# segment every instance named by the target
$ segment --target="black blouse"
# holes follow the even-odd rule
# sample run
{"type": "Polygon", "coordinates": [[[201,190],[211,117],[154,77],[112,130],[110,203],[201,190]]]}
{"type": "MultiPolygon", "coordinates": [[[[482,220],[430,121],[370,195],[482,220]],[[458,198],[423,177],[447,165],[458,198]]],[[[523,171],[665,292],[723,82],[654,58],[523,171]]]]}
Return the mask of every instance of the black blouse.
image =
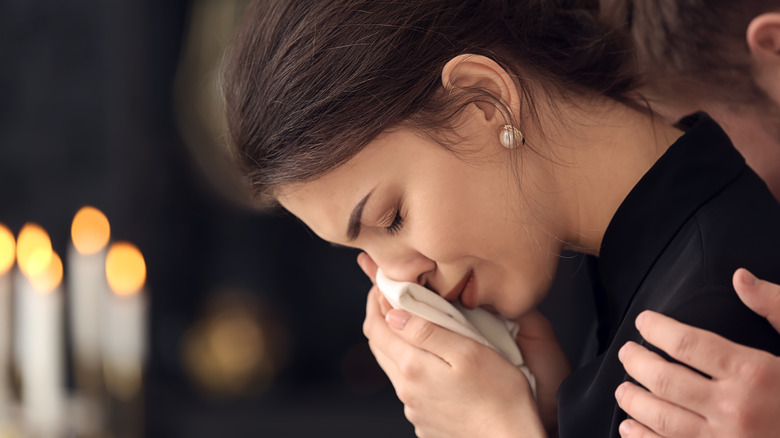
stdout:
{"type": "Polygon", "coordinates": [[[780,336],[766,320],[755,314],[742,304],[732,287],[732,274],[738,267],[745,267],[760,277],[776,282],[780,281],[780,265],[777,254],[780,249],[780,206],[771,195],[766,186],[746,164],[719,126],[706,115],[699,114],[686,119],[690,126],[634,187],[615,214],[603,238],[598,264],[602,289],[597,304],[600,323],[600,355],[576,371],[563,382],[558,393],[560,437],[619,437],[618,426],[628,416],[617,405],[613,393],[620,383],[630,379],[617,357],[618,350],[630,339],[648,347],[635,328],[634,320],[642,310],[649,309],[665,314],[685,323],[715,332],[733,341],[780,355],[780,336]]]}

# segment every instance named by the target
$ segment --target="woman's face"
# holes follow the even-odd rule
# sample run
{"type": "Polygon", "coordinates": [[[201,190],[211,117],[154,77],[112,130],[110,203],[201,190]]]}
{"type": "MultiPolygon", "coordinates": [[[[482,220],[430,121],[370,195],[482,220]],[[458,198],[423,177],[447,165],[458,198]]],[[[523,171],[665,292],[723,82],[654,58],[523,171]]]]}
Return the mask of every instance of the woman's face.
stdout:
{"type": "Polygon", "coordinates": [[[380,136],[348,162],[317,180],[283,186],[278,201],[324,239],[337,244],[363,249],[391,278],[424,284],[450,301],[459,300],[467,307],[486,306],[508,317],[518,317],[538,304],[549,288],[562,246],[555,218],[555,203],[549,189],[550,172],[544,171],[544,159],[534,153],[520,150],[518,160],[523,162],[520,181],[507,163],[509,151],[500,146],[497,131],[495,138],[475,138],[458,144],[458,154],[408,129],[398,129],[380,136]]]}

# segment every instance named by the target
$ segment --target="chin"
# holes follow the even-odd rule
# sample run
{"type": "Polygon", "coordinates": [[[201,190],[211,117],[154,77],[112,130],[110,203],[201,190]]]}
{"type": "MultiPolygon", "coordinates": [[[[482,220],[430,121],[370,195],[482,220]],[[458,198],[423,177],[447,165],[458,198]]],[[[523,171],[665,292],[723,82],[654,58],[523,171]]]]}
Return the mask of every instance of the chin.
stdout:
{"type": "Polygon", "coordinates": [[[502,317],[506,319],[512,320],[516,320],[520,318],[527,313],[530,309],[504,309],[500,307],[495,307],[491,305],[485,305],[483,306],[479,306],[491,313],[502,317]]]}
{"type": "Polygon", "coordinates": [[[541,300],[523,300],[523,301],[507,303],[497,303],[493,305],[484,305],[480,306],[493,313],[501,316],[507,319],[514,320],[520,319],[528,313],[534,310],[541,300]]]}

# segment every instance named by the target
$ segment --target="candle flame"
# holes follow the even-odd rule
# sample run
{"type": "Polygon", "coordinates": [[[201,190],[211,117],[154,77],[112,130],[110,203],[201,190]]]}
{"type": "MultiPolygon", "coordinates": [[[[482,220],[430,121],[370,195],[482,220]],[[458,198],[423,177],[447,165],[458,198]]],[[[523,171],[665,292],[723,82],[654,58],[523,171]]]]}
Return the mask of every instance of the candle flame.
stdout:
{"type": "Polygon", "coordinates": [[[4,224],[0,224],[0,275],[5,274],[13,266],[15,258],[16,246],[14,235],[4,224]]]}
{"type": "Polygon", "coordinates": [[[37,292],[44,293],[49,293],[55,290],[61,283],[63,276],[63,267],[61,259],[55,252],[51,251],[48,258],[49,262],[39,273],[30,276],[30,281],[37,292]]]}
{"type": "Polygon", "coordinates": [[[85,206],[80,209],[74,217],[71,229],[71,234],[74,246],[80,254],[93,254],[99,251],[108,244],[110,236],[110,225],[105,215],[99,210],[90,206],[85,206]]]}
{"type": "Polygon", "coordinates": [[[17,262],[21,271],[29,277],[39,274],[43,270],[50,264],[50,260],[53,253],[50,239],[47,233],[38,224],[28,223],[22,229],[19,234],[16,248],[17,262]]]}
{"type": "Polygon", "coordinates": [[[146,267],[143,256],[139,250],[135,245],[125,242],[117,242],[110,246],[107,254],[106,263],[106,272],[108,283],[116,295],[131,295],[137,293],[144,285],[146,274],[146,267]]]}

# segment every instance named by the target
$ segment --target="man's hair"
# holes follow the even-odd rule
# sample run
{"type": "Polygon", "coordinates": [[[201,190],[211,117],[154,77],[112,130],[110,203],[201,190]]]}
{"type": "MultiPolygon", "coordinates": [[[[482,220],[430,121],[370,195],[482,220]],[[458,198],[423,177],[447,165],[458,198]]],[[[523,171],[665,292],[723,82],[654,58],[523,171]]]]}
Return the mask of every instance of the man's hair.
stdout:
{"type": "Polygon", "coordinates": [[[754,83],[751,59],[746,40],[746,30],[752,19],[763,13],[780,9],[779,0],[601,0],[601,13],[604,20],[616,27],[629,30],[635,42],[637,70],[643,73],[643,81],[646,87],[665,98],[717,101],[730,106],[756,105],[768,100],[767,95],[754,83]]]}

